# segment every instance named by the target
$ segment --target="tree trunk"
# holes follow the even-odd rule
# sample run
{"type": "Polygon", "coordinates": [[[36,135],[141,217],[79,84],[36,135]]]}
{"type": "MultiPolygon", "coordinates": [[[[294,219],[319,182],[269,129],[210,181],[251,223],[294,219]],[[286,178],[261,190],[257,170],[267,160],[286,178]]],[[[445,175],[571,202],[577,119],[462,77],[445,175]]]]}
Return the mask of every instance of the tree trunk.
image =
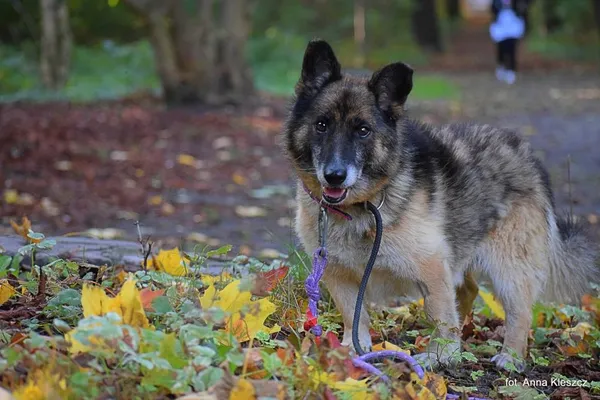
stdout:
{"type": "Polygon", "coordinates": [[[548,34],[558,31],[562,26],[563,22],[559,15],[558,16],[557,7],[559,0],[543,0],[543,5],[544,23],[545,29],[548,34]]]}
{"type": "Polygon", "coordinates": [[[598,32],[600,38],[600,0],[591,0],[592,2],[593,11],[596,25],[598,32]]]}
{"type": "Polygon", "coordinates": [[[54,90],[61,88],[65,84],[68,79],[72,46],[72,37],[70,29],[68,8],[66,0],[40,0],[41,16],[41,43],[40,66],[42,81],[46,88],[54,90]]]}
{"type": "Polygon", "coordinates": [[[245,47],[250,27],[249,8],[249,0],[228,0],[224,2],[216,2],[212,0],[197,0],[193,2],[186,0],[125,0],[147,18],[150,29],[150,40],[154,51],[157,68],[162,84],[165,101],[170,105],[197,103],[212,104],[234,103],[239,104],[254,91],[250,69],[245,57],[245,47]],[[212,21],[220,21],[217,25],[212,21]]]}
{"type": "Polygon", "coordinates": [[[413,0],[412,29],[414,37],[418,44],[427,51],[438,52],[442,52],[443,48],[441,38],[435,0],[413,0]]]}
{"type": "Polygon", "coordinates": [[[222,3],[222,33],[219,38],[220,57],[219,70],[217,72],[220,76],[219,81],[221,85],[219,94],[223,97],[222,101],[227,102],[239,103],[254,91],[250,67],[246,61],[245,52],[246,48],[245,46],[250,29],[250,17],[251,13],[250,4],[245,0],[229,0],[222,3]]]}
{"type": "Polygon", "coordinates": [[[461,18],[461,13],[460,0],[446,0],[446,9],[448,17],[451,21],[457,20],[461,18]]]}
{"type": "Polygon", "coordinates": [[[356,47],[355,68],[364,68],[366,57],[366,28],[365,5],[365,0],[354,0],[354,39],[356,47]]]}

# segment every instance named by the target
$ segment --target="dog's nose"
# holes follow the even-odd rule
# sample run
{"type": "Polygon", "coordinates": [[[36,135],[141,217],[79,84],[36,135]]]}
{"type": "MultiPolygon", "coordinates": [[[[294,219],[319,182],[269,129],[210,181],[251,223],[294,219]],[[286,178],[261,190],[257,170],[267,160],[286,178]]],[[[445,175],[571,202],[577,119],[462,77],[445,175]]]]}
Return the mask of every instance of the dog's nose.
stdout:
{"type": "Polygon", "coordinates": [[[341,168],[326,168],[324,176],[328,184],[332,185],[337,186],[341,185],[346,180],[347,174],[346,170],[341,168]]]}

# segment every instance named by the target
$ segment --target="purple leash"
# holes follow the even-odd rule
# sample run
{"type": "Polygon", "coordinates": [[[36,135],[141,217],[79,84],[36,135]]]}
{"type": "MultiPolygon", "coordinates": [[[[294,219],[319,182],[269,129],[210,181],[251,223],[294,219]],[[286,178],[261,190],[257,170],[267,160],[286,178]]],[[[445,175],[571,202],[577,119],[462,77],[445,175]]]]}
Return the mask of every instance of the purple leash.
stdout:
{"type": "MultiPolygon", "coordinates": [[[[311,320],[304,325],[319,339],[323,332],[322,326],[317,322],[318,314],[318,303],[320,299],[320,292],[319,283],[324,273],[328,255],[326,248],[326,242],[328,218],[327,211],[339,212],[342,217],[351,220],[351,216],[336,208],[330,207],[326,208],[305,188],[308,194],[316,201],[322,205],[319,216],[319,246],[313,253],[312,271],[305,281],[305,288],[309,301],[308,307],[311,314],[311,320]]],[[[363,353],[358,344],[357,326],[353,326],[353,342],[359,355],[352,360],[353,365],[379,377],[387,383],[391,380],[380,370],[368,362],[382,358],[394,358],[407,362],[420,379],[425,378],[423,369],[414,358],[407,354],[399,351],[387,350],[363,353]]],[[[366,205],[374,214],[378,231],[371,256],[363,277],[355,311],[354,325],[358,325],[359,311],[362,306],[362,298],[371,269],[378,251],[381,238],[381,218],[377,208],[370,203],[366,205]]],[[[447,394],[446,400],[460,399],[460,395],[447,394]]],[[[475,397],[468,397],[469,400],[485,400],[475,397]]]]}

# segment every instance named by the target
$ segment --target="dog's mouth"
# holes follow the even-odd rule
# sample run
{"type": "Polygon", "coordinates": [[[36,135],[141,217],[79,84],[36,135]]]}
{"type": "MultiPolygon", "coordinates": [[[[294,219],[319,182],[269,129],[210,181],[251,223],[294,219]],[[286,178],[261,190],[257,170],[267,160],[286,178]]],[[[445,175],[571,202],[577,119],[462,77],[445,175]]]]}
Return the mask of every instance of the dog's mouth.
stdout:
{"type": "Polygon", "coordinates": [[[348,193],[348,189],[341,188],[323,187],[322,193],[323,200],[330,204],[337,204],[342,202],[346,197],[348,193]]]}

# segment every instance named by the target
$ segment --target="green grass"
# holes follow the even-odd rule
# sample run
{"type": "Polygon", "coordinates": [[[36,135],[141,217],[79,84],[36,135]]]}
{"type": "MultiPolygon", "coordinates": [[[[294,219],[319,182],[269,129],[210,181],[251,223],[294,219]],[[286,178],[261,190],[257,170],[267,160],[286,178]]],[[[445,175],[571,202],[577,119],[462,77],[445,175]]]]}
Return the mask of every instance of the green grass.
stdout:
{"type": "Polygon", "coordinates": [[[117,46],[107,41],[105,46],[89,47],[75,47],[73,55],[70,76],[65,88],[57,92],[44,90],[41,84],[34,49],[29,45],[20,50],[4,47],[0,48],[0,52],[3,56],[0,60],[0,101],[30,100],[37,101],[60,100],[70,100],[78,102],[119,98],[140,90],[158,90],[159,82],[154,70],[154,64],[152,52],[148,43],[142,42],[125,46],[117,46]]]}
{"type": "Polygon", "coordinates": [[[580,40],[580,43],[576,43],[569,37],[565,35],[554,35],[550,37],[543,37],[537,34],[533,34],[527,40],[526,44],[529,51],[554,59],[565,59],[577,61],[592,62],[596,62],[600,61],[600,39],[595,35],[590,35],[584,40],[580,40]]]}
{"type": "MultiPolygon", "coordinates": [[[[136,92],[149,90],[158,93],[160,84],[155,71],[152,51],[148,42],[140,42],[127,45],[117,45],[111,42],[93,47],[76,47],[73,54],[70,77],[65,87],[57,92],[43,89],[39,75],[36,49],[31,45],[26,45],[19,49],[4,46],[0,48],[0,101],[8,102],[17,100],[36,101],[68,100],[76,102],[88,102],[96,100],[116,99],[136,92]]],[[[306,42],[304,37],[283,33],[272,27],[263,37],[250,39],[248,53],[253,70],[256,87],[260,90],[279,95],[290,96],[300,74],[300,68],[306,42]]],[[[367,56],[368,66],[373,69],[390,62],[401,60],[417,67],[427,61],[426,57],[412,45],[396,44],[392,47],[372,49],[367,56]]],[[[443,77],[416,74],[412,98],[420,99],[456,98],[459,94],[458,88],[443,77]]],[[[352,66],[353,42],[333,43],[343,66],[352,66]]]]}

